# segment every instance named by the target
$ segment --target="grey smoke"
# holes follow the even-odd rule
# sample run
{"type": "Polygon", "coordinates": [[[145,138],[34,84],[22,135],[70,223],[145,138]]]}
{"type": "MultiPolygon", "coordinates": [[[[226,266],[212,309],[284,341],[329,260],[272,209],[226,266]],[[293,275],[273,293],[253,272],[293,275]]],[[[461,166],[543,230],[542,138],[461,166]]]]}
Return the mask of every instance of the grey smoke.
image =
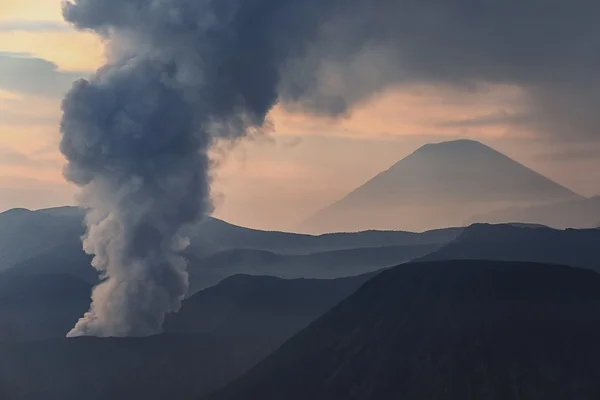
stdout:
{"type": "Polygon", "coordinates": [[[106,278],[94,291],[91,308],[69,335],[146,335],[160,332],[164,314],[177,311],[187,290],[186,264],[180,254],[186,243],[185,229],[211,211],[208,150],[216,139],[235,140],[263,127],[269,111],[278,101],[286,107],[335,116],[348,114],[356,104],[393,85],[421,82],[471,90],[481,82],[519,85],[527,96],[518,122],[551,134],[578,137],[596,137],[600,123],[596,107],[599,94],[600,27],[596,22],[600,4],[592,0],[557,1],[539,0],[81,0],[64,3],[64,18],[80,29],[92,29],[107,40],[109,62],[88,80],[78,80],[64,100],[61,149],[68,161],[64,176],[82,188],[82,204],[89,209],[84,248],[95,256],[93,264],[106,278]]]}
{"type": "Polygon", "coordinates": [[[293,33],[294,29],[304,32],[315,31],[319,19],[308,18],[295,28],[295,15],[315,10],[291,2],[231,0],[115,1],[88,0],[64,4],[64,17],[78,27],[93,29],[109,40],[111,60],[90,79],[77,81],[63,102],[61,150],[68,160],[64,176],[82,188],[81,204],[89,209],[84,246],[86,252],[96,255],[92,264],[106,279],[93,290],[91,308],[68,335],[73,336],[85,335],[110,336],[148,335],[160,332],[165,313],[178,311],[188,286],[185,260],[179,255],[186,245],[185,229],[210,211],[209,192],[209,160],[207,152],[215,138],[235,139],[263,126],[267,114],[277,99],[278,69],[288,52],[287,47],[301,51],[304,34],[293,33]],[[289,32],[280,36],[272,36],[273,31],[289,32]]]}

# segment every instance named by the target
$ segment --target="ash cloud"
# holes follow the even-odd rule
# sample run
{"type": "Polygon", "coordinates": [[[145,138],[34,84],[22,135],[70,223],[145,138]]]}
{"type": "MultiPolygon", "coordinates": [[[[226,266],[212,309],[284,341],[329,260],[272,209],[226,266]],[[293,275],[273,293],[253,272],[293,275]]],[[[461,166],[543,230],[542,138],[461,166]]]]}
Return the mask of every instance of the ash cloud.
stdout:
{"type": "Polygon", "coordinates": [[[354,106],[390,86],[417,82],[438,83],[468,90],[479,82],[519,85],[528,96],[524,112],[535,128],[564,136],[596,135],[598,119],[593,102],[598,96],[598,26],[596,22],[600,4],[592,1],[502,0],[132,0],[80,0],[64,3],[64,18],[80,29],[93,30],[107,39],[109,62],[88,80],[77,81],[63,102],[61,150],[68,160],[64,175],[82,188],[81,204],[89,209],[84,249],[95,256],[93,264],[106,278],[93,292],[91,309],[68,335],[127,336],[159,333],[165,313],[177,311],[187,290],[186,264],[180,253],[186,247],[186,228],[211,211],[208,150],[217,139],[235,140],[263,128],[269,111],[278,101],[287,107],[334,116],[349,114],[354,106]]]}
{"type": "Polygon", "coordinates": [[[461,128],[468,128],[501,125],[524,125],[530,122],[530,116],[525,114],[515,114],[504,111],[497,112],[473,118],[458,120],[445,121],[437,125],[440,127],[461,128]]]}
{"type": "Polygon", "coordinates": [[[480,82],[520,86],[525,94],[519,113],[523,118],[516,122],[530,127],[542,135],[547,134],[563,139],[598,138],[600,122],[596,108],[600,94],[600,29],[593,21],[600,12],[600,3],[589,0],[577,0],[569,2],[537,0],[427,0],[418,2],[407,0],[352,0],[344,4],[320,34],[319,41],[312,44],[306,56],[292,60],[284,70],[281,96],[284,101],[295,102],[313,112],[340,115],[350,112],[353,106],[388,86],[419,83],[450,85],[466,91],[476,90],[480,82]]]}
{"type": "Polygon", "coordinates": [[[104,275],[105,281],[94,289],[91,308],[68,335],[122,336],[149,335],[160,332],[165,314],[179,309],[188,287],[185,261],[180,254],[187,244],[185,229],[210,211],[208,150],[216,138],[236,139],[264,126],[267,114],[277,100],[278,68],[290,50],[301,51],[308,32],[317,28],[321,18],[300,18],[302,13],[313,13],[309,5],[274,1],[191,0],[157,1],[120,0],[116,1],[84,0],[64,5],[64,17],[82,29],[93,29],[109,40],[111,60],[90,79],[77,81],[63,102],[61,150],[68,160],[64,175],[82,188],[81,204],[89,209],[84,246],[86,252],[96,255],[92,265],[104,275]]]}

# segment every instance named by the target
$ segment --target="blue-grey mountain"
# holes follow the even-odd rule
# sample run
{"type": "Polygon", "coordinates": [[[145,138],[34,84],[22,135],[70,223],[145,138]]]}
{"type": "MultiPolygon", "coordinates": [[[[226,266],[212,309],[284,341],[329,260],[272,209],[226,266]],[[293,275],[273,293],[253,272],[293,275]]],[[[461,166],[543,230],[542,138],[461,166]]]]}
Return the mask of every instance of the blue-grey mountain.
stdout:
{"type": "Polygon", "coordinates": [[[434,144],[427,144],[354,190],[344,197],[308,218],[296,229],[307,232],[356,231],[371,229],[381,229],[421,231],[452,226],[464,226],[465,222],[475,214],[512,206],[528,206],[563,201],[584,199],[579,195],[558,184],[503,154],[479,142],[470,140],[459,140],[434,144]]]}

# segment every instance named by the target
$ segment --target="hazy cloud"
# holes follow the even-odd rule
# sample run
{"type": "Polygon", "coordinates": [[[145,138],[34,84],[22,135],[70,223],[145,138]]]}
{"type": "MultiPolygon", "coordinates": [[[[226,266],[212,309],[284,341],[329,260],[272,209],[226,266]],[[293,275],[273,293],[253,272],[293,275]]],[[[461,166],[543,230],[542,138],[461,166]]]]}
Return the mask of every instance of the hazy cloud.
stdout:
{"type": "MultiPolygon", "coordinates": [[[[600,13],[600,3],[593,0],[576,0],[568,2],[540,0],[521,1],[517,0],[426,0],[422,1],[398,0],[351,0],[338,3],[338,11],[324,27],[318,39],[313,42],[309,51],[286,63],[282,85],[283,99],[318,113],[345,114],[355,104],[390,86],[418,82],[453,86],[464,91],[478,90],[479,82],[515,85],[524,91],[522,103],[516,105],[520,114],[529,116],[529,123],[535,130],[564,138],[600,137],[600,113],[596,112],[600,99],[600,27],[595,19],[600,13]]],[[[501,122],[492,116],[482,120],[458,121],[457,124],[476,125],[501,122]]],[[[333,0],[322,3],[337,4],[333,0]]]]}
{"type": "Polygon", "coordinates": [[[70,27],[62,22],[57,21],[23,20],[0,20],[0,33],[5,32],[15,32],[19,31],[34,32],[45,32],[66,31],[71,29],[70,27]]]}
{"type": "Polygon", "coordinates": [[[27,156],[21,153],[15,151],[9,148],[0,147],[0,165],[28,165],[31,161],[27,156]]]}
{"type": "Polygon", "coordinates": [[[33,57],[27,54],[6,52],[0,52],[0,89],[6,90],[12,92],[51,97],[60,97],[71,87],[72,82],[84,75],[84,72],[72,72],[60,71],[55,63],[39,58],[33,57]]]}
{"type": "Polygon", "coordinates": [[[447,121],[442,122],[438,124],[439,127],[450,128],[459,128],[482,127],[498,125],[522,125],[531,123],[531,116],[526,114],[517,114],[500,111],[502,112],[497,112],[472,118],[447,121]]]}
{"type": "Polygon", "coordinates": [[[4,187],[0,186],[0,212],[14,208],[21,208],[36,209],[73,204],[73,194],[68,186],[57,184],[52,185],[46,184],[44,188],[37,187],[35,188],[24,188],[4,187]]]}
{"type": "MultiPolygon", "coordinates": [[[[10,110],[0,108],[0,126],[21,126],[44,125],[48,126],[49,125],[56,124],[57,118],[55,117],[41,115],[31,114],[27,114],[10,110]]],[[[25,101],[21,104],[25,105],[25,101]]]]}
{"type": "Polygon", "coordinates": [[[285,138],[281,138],[279,141],[281,147],[286,148],[294,148],[298,146],[302,143],[302,137],[298,136],[294,136],[296,137],[285,138]]]}
{"type": "Polygon", "coordinates": [[[565,149],[554,152],[540,154],[534,157],[535,160],[545,162],[568,162],[580,160],[600,159],[600,148],[597,146],[587,146],[589,147],[574,149],[565,149]]]}
{"type": "Polygon", "coordinates": [[[43,157],[38,157],[34,158],[10,148],[6,147],[0,147],[0,166],[17,166],[40,167],[56,167],[60,166],[60,162],[50,159],[43,157]]]}

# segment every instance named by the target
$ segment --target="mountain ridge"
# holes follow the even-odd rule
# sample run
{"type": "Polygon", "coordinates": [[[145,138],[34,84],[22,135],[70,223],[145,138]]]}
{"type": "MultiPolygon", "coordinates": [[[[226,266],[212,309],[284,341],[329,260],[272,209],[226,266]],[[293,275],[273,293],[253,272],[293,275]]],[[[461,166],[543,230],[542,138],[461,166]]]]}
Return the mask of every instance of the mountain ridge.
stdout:
{"type": "Polygon", "coordinates": [[[370,280],[356,292],[318,319],[241,377],[203,400],[243,400],[251,398],[266,400],[350,400],[369,400],[401,398],[408,400],[444,399],[449,400],[479,399],[498,400],[513,398],[562,400],[573,398],[592,400],[600,394],[600,372],[593,367],[600,351],[595,344],[600,333],[600,275],[592,271],[556,265],[516,262],[457,261],[412,263],[385,271],[370,280]]]}
{"type": "MultiPolygon", "coordinates": [[[[269,277],[237,275],[184,301],[179,313],[167,315],[164,334],[143,338],[98,338],[88,337],[65,339],[65,334],[89,306],[89,284],[86,293],[79,293],[80,284],[75,295],[59,304],[55,299],[36,298],[37,307],[24,308],[14,300],[21,299],[23,286],[16,288],[9,297],[0,297],[0,387],[0,398],[8,400],[60,400],[76,398],[100,400],[163,399],[167,398],[186,399],[210,392],[238,376],[278,347],[287,339],[349,295],[375,274],[367,274],[362,276],[329,280],[303,279],[291,280],[269,277]],[[50,308],[59,317],[60,321],[48,321],[46,314],[50,308]]],[[[45,286],[44,293],[50,290],[59,294],[64,286],[56,287],[38,276],[31,287],[45,286]]],[[[54,281],[65,277],[50,277],[54,281]]],[[[23,278],[31,283],[32,278],[23,278]]]]}

